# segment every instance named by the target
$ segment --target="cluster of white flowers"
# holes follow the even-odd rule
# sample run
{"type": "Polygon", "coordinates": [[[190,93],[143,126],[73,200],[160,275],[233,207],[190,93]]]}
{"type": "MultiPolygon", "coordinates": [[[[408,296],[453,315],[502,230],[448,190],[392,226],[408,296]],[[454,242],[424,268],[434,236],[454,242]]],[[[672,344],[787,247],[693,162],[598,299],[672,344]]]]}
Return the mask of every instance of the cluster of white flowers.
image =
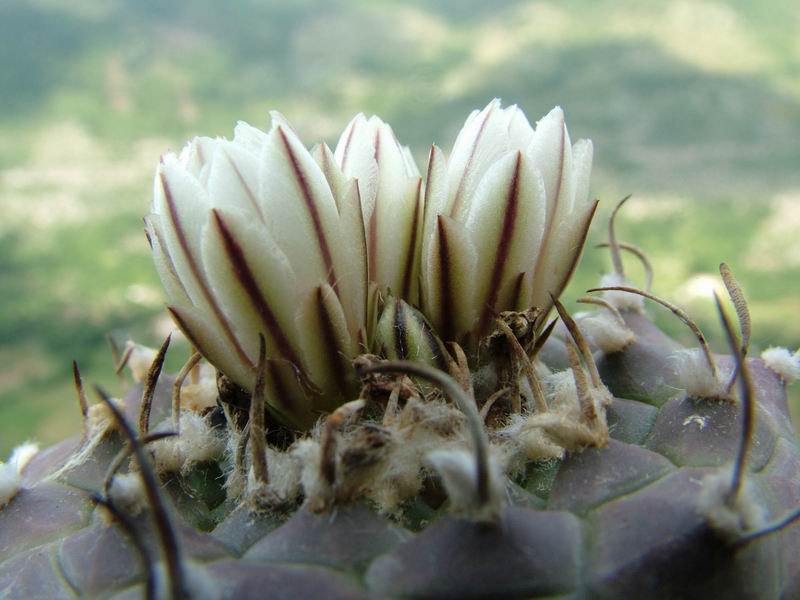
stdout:
{"type": "Polygon", "coordinates": [[[323,143],[309,151],[282,116],[273,112],[271,128],[267,133],[240,122],[231,139],[194,138],[179,155],[164,156],[156,173],[152,211],[145,220],[156,266],[169,297],[169,309],[181,330],[214,365],[244,388],[252,388],[260,334],[266,337],[268,356],[267,395],[271,409],[292,425],[307,427],[318,414],[351,399],[353,374],[348,361],[373,347],[379,297],[397,296],[423,312],[441,338],[472,345],[491,328],[493,315],[501,311],[550,306],[550,294],[559,296],[575,267],[596,205],[587,194],[592,160],[591,141],[570,142],[561,109],[555,108],[533,128],[516,105],[504,109],[497,99],[469,116],[448,157],[433,145],[424,182],[408,148],[401,145],[390,126],[377,117],[356,116],[346,128],[333,152],[323,143]]]}

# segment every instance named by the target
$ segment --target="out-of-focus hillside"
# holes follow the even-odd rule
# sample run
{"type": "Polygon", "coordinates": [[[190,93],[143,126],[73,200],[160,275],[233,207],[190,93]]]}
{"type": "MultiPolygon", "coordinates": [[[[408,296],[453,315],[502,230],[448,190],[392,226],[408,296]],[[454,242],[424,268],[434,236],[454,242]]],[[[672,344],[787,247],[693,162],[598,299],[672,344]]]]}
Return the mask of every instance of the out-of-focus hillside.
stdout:
{"type": "MultiPolygon", "coordinates": [[[[159,156],[195,134],[229,135],[237,119],[267,127],[269,109],[279,109],[310,143],[323,139],[332,143],[355,111],[374,112],[388,120],[423,165],[431,141],[448,149],[466,114],[496,96],[521,105],[533,120],[557,103],[565,108],[572,136],[593,138],[596,151],[594,192],[605,204],[591,239],[601,241],[607,208],[628,191],[635,195],[619,223],[623,238],[646,248],[656,266],[656,292],[679,301],[701,317],[712,338],[721,339],[707,296],[718,261],[727,260],[752,299],[756,346],[800,344],[800,41],[800,8],[792,1],[745,2],[571,0],[546,2],[454,0],[422,2],[233,0],[222,5],[213,0],[169,4],[152,0],[7,0],[0,5],[0,309],[0,456],[28,436],[49,442],[78,427],[78,415],[70,385],[70,359],[77,358],[86,377],[119,390],[104,335],[112,331],[155,345],[169,328],[161,309],[163,301],[141,230],[141,216],[147,211],[153,168],[159,156]]],[[[603,251],[590,249],[567,299],[595,283],[608,264],[603,251]]],[[[679,332],[665,315],[659,322],[679,332]]]]}

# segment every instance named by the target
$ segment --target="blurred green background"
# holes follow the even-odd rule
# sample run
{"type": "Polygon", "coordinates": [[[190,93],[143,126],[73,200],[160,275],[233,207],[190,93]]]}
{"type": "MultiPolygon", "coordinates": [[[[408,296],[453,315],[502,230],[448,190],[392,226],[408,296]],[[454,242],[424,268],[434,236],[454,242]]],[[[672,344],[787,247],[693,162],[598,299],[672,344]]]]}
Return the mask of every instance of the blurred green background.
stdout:
{"type": "MultiPolygon", "coordinates": [[[[466,0],[426,1],[195,0],[191,3],[148,0],[4,0],[0,5],[0,321],[0,457],[28,437],[48,444],[80,426],[70,379],[70,360],[78,359],[85,377],[119,391],[105,335],[112,331],[155,346],[170,328],[162,309],[163,297],[149,259],[140,219],[148,209],[153,170],[159,156],[195,134],[230,135],[238,118],[265,128],[273,107],[287,115],[309,144],[322,138],[332,143],[355,111],[374,112],[388,120],[423,165],[431,141],[448,150],[467,113],[496,96],[521,105],[533,121],[558,103],[565,108],[572,136],[592,138],[596,148],[593,187],[603,206],[577,278],[565,298],[574,299],[608,268],[607,255],[590,246],[603,239],[607,211],[623,194],[634,194],[620,221],[621,238],[646,248],[656,266],[655,292],[682,304],[698,317],[719,350],[724,348],[709,298],[719,260],[727,260],[745,287],[754,313],[754,351],[773,345],[799,346],[800,339],[800,5],[793,0],[650,1],[555,0],[548,2],[466,0]]],[[[692,342],[661,308],[649,309],[660,323],[692,342]]],[[[171,358],[173,366],[186,356],[180,348],[171,358]]]]}

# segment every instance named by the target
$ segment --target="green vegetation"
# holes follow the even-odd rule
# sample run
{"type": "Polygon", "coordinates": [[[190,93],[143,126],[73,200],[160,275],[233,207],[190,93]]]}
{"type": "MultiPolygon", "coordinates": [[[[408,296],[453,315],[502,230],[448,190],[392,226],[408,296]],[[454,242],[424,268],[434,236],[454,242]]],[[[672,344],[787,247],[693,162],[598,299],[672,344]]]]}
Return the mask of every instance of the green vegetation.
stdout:
{"type": "MultiPolygon", "coordinates": [[[[282,110],[309,142],[322,138],[332,143],[355,111],[375,112],[386,118],[423,163],[432,139],[447,149],[467,113],[495,96],[520,104],[532,119],[559,103],[565,108],[573,136],[593,138],[596,150],[595,192],[605,204],[569,299],[593,284],[608,265],[605,251],[590,248],[605,236],[601,222],[616,199],[631,191],[635,196],[620,220],[621,237],[646,249],[656,267],[655,292],[689,306],[716,339],[720,339],[703,275],[713,275],[720,260],[728,261],[751,299],[757,350],[774,344],[800,345],[800,167],[800,59],[795,36],[800,18],[794,2],[621,2],[570,0],[563,2],[372,2],[345,0],[322,3],[237,0],[222,7],[212,0],[194,2],[9,0],[0,5],[0,265],[0,457],[28,436],[48,443],[79,426],[70,380],[70,361],[77,358],[86,377],[118,390],[105,337],[110,331],[156,346],[165,328],[160,289],[149,260],[140,220],[148,208],[152,171],[159,154],[178,147],[192,134],[229,135],[238,118],[266,127],[270,108],[282,110]]],[[[659,321],[680,332],[666,314],[659,321]]]]}

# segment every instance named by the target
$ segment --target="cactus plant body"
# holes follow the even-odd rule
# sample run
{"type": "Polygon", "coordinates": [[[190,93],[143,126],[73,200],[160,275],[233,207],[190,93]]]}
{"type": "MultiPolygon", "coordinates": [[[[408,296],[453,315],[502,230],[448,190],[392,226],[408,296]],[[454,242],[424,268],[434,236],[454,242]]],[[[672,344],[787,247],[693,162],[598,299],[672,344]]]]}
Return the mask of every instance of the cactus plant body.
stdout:
{"type": "Polygon", "coordinates": [[[719,269],[739,323],[735,326],[722,299],[715,299],[730,353],[715,355],[689,314],[651,291],[652,273],[643,250],[617,240],[612,212],[607,243],[614,271],[579,301],[593,310],[571,314],[559,298],[577,264],[597,203],[589,198],[592,143],[571,140],[558,107],[532,127],[521,110],[494,102],[469,116],[448,157],[433,145],[425,178],[386,122],[359,115],[346,127],[334,151],[322,144],[309,151],[281,114],[267,133],[240,122],[232,140],[195,138],[179,156],[166,155],[158,166],[146,232],[175,323],[194,348],[184,367],[175,375],[161,373],[170,338],[156,351],[129,343],[117,364],[130,369],[135,383],[121,400],[96,387],[97,402],[90,402],[76,364],[73,372],[85,426],[81,436],[45,449],[21,446],[0,469],[0,598],[394,598],[757,599],[800,598],[800,448],[788,414],[786,387],[800,373],[800,355],[774,348],[759,358],[747,357],[751,325],[744,295],[727,264],[719,269]],[[670,310],[697,336],[697,348],[684,348],[652,324],[645,309],[670,310]],[[639,290],[624,275],[624,252],[643,261],[649,282],[639,290]]]}

